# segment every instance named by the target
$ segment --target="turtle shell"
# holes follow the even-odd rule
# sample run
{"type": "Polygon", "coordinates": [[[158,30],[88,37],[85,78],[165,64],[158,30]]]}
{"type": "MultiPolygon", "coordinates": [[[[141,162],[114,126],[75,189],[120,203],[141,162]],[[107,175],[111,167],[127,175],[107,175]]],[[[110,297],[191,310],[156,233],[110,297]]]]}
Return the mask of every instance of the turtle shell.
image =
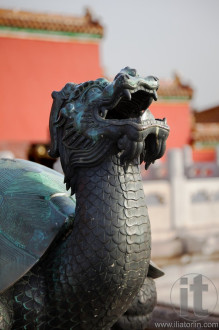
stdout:
{"type": "Polygon", "coordinates": [[[75,199],[67,192],[63,181],[64,177],[59,173],[44,166],[28,161],[22,160],[0,159],[0,293],[8,288],[20,278],[35,264],[36,264],[58,234],[62,228],[66,226],[66,223],[72,222],[75,212],[75,199]]]}

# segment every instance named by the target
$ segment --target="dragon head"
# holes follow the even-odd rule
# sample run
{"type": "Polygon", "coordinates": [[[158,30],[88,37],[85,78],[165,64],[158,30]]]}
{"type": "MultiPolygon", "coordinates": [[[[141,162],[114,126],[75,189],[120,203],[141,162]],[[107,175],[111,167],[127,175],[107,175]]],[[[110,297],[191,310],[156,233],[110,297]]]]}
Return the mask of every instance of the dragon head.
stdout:
{"type": "Polygon", "coordinates": [[[163,155],[165,150],[165,143],[169,133],[169,128],[166,123],[166,119],[155,119],[148,109],[153,100],[157,101],[157,90],[159,86],[158,78],[151,76],[145,78],[141,77],[137,74],[136,70],[126,67],[119,72],[111,83],[103,78],[79,84],[68,83],[60,92],[53,92],[52,96],[54,100],[51,112],[50,119],[51,149],[49,154],[53,157],[61,157],[63,169],[67,177],[71,176],[71,169],[82,166],[94,166],[101,162],[109,152],[118,154],[120,158],[121,164],[128,165],[129,163],[145,161],[145,167],[148,168],[150,164],[163,155]]]}

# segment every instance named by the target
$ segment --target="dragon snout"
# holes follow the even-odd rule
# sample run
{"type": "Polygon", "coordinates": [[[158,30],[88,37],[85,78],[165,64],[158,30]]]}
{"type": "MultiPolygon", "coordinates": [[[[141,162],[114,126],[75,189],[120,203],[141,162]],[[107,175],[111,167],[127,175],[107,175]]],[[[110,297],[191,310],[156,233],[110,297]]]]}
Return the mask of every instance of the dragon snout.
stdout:
{"type": "Polygon", "coordinates": [[[159,79],[155,76],[149,76],[144,78],[145,82],[145,87],[150,89],[157,90],[158,90],[159,86],[159,79]]]}

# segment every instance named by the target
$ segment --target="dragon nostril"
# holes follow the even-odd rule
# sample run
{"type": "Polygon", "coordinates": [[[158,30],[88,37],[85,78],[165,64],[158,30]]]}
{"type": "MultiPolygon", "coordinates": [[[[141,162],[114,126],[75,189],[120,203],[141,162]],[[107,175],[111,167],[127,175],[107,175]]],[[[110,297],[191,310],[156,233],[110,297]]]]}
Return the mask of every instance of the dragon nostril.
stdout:
{"type": "Polygon", "coordinates": [[[121,83],[125,81],[125,75],[121,75],[119,78],[119,80],[121,83]]]}
{"type": "Polygon", "coordinates": [[[123,83],[130,79],[130,76],[127,74],[123,74],[119,76],[119,83],[123,83]]]}

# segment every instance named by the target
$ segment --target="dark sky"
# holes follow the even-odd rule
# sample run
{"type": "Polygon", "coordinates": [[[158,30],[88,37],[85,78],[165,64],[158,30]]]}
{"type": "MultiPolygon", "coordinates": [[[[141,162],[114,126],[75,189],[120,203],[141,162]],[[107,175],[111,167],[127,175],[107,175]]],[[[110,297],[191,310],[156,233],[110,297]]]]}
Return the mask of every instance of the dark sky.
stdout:
{"type": "Polygon", "coordinates": [[[195,92],[192,106],[200,110],[219,104],[219,0],[128,0],[39,0],[35,1],[25,0],[0,0],[0,7],[3,8],[56,12],[73,15],[83,15],[85,7],[89,7],[95,16],[105,27],[105,37],[101,45],[101,59],[102,65],[107,75],[112,77],[122,68],[127,65],[136,68],[141,75],[153,74],[162,79],[170,79],[176,71],[181,77],[183,82],[188,83],[194,88],[195,92]]]}

